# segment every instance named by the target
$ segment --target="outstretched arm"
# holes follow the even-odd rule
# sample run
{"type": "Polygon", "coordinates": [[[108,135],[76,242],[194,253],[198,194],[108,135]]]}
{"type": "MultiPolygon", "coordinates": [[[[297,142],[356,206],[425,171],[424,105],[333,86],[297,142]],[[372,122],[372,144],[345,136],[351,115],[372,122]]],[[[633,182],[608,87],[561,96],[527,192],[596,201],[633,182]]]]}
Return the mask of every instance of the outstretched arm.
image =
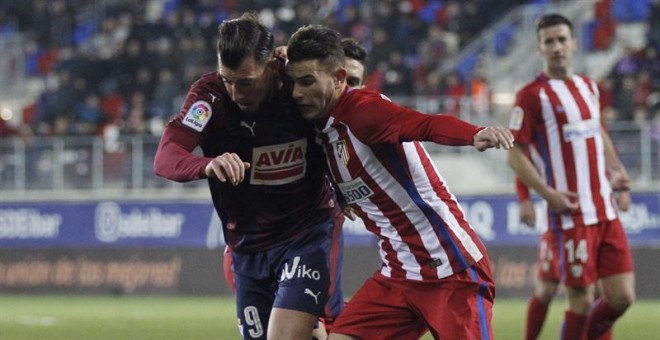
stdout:
{"type": "Polygon", "coordinates": [[[214,158],[205,157],[194,155],[192,152],[197,145],[197,135],[179,126],[177,122],[171,122],[167,127],[162,137],[154,161],[154,166],[156,175],[180,182],[186,182],[205,178],[216,177],[222,182],[230,181],[234,186],[243,181],[245,172],[249,168],[250,164],[241,160],[235,153],[225,153],[214,158]]]}

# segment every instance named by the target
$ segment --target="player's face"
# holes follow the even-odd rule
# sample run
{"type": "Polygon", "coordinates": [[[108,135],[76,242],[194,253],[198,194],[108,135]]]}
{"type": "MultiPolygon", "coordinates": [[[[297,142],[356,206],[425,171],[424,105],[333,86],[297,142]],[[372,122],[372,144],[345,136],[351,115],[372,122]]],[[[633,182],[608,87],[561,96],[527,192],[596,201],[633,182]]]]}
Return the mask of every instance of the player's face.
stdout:
{"type": "Polygon", "coordinates": [[[259,64],[251,56],[244,59],[236,69],[229,68],[219,63],[219,73],[228,92],[233,102],[236,103],[243,112],[253,112],[257,111],[269,92],[271,88],[272,83],[269,78],[270,74],[268,64],[259,64]]]}
{"type": "Polygon", "coordinates": [[[342,69],[335,72],[330,71],[327,65],[323,64],[319,60],[313,59],[287,63],[287,74],[293,79],[294,83],[293,97],[302,115],[306,119],[315,119],[323,117],[335,99],[335,94],[342,93],[337,89],[344,88],[343,77],[340,81],[336,72],[346,72],[342,69]]]}
{"type": "Polygon", "coordinates": [[[345,67],[347,74],[347,83],[349,87],[359,89],[364,88],[364,65],[358,61],[354,59],[350,58],[345,58],[345,67]]]}
{"type": "Polygon", "coordinates": [[[545,62],[546,71],[550,73],[550,76],[557,76],[566,75],[567,71],[572,67],[572,60],[573,54],[577,46],[576,40],[571,33],[570,29],[567,25],[561,24],[539,30],[538,35],[538,48],[545,62]]]}

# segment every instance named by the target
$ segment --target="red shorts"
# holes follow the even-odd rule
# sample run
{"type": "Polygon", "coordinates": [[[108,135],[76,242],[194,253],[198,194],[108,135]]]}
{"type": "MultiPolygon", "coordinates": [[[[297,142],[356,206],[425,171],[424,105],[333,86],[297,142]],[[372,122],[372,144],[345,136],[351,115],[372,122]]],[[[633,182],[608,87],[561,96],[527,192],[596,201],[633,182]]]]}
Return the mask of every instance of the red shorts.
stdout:
{"type": "Polygon", "coordinates": [[[561,239],[558,239],[562,254],[560,261],[562,282],[568,287],[582,287],[593,283],[598,279],[618,274],[633,272],[633,262],[631,253],[624,230],[619,220],[615,219],[611,221],[601,222],[597,224],[588,226],[577,226],[571,229],[565,230],[561,233],[561,239]]]}
{"type": "Polygon", "coordinates": [[[546,231],[541,236],[538,249],[537,266],[537,277],[542,281],[559,282],[560,280],[559,258],[557,238],[555,231],[546,231]]]}
{"type": "Polygon", "coordinates": [[[495,290],[489,261],[487,256],[478,263],[464,271],[438,281],[424,282],[387,278],[378,272],[368,279],[348,303],[333,325],[332,333],[344,334],[371,340],[418,339],[429,330],[435,338],[448,339],[492,339],[493,334],[491,324],[494,295],[495,290]]]}

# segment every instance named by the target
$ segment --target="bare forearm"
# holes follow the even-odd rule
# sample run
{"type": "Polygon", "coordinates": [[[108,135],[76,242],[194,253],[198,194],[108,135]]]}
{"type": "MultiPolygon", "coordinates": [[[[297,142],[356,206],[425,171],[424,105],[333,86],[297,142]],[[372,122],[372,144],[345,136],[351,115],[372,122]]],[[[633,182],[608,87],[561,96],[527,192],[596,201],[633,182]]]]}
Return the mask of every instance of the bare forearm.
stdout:
{"type": "Polygon", "coordinates": [[[536,191],[539,195],[545,199],[547,199],[553,189],[548,186],[545,182],[529,159],[525,154],[524,149],[526,146],[515,143],[513,148],[508,153],[508,161],[509,165],[513,170],[518,178],[526,185],[536,191]]]}
{"type": "Polygon", "coordinates": [[[184,135],[175,129],[167,128],[160,142],[154,161],[154,170],[156,175],[162,177],[179,182],[186,182],[207,177],[204,172],[205,166],[212,160],[205,157],[196,156],[191,153],[194,148],[194,142],[187,140],[184,135]]]}
{"type": "Polygon", "coordinates": [[[604,145],[605,160],[607,168],[613,171],[617,171],[625,173],[625,168],[619,157],[615,147],[608,133],[604,128],[601,133],[604,145]]]}

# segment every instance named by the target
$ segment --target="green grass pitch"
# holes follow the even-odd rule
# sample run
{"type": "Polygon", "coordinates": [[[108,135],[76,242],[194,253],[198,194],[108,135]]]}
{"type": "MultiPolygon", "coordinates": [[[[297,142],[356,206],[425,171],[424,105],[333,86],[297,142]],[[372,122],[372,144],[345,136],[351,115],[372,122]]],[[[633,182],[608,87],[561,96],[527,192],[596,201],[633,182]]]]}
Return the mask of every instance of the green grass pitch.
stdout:
{"type": "MultiPolygon", "coordinates": [[[[22,340],[27,339],[92,339],[97,340],[114,339],[174,339],[238,339],[236,323],[232,297],[224,297],[100,296],[58,295],[0,295],[0,339],[22,340]]],[[[635,303],[616,325],[614,335],[615,339],[660,339],[660,300],[642,300],[635,303]]],[[[526,300],[498,299],[495,305],[493,325],[496,339],[522,339],[526,300]]],[[[565,302],[559,300],[552,305],[541,339],[557,339],[565,302]]],[[[428,335],[423,339],[432,339],[428,335]]]]}

